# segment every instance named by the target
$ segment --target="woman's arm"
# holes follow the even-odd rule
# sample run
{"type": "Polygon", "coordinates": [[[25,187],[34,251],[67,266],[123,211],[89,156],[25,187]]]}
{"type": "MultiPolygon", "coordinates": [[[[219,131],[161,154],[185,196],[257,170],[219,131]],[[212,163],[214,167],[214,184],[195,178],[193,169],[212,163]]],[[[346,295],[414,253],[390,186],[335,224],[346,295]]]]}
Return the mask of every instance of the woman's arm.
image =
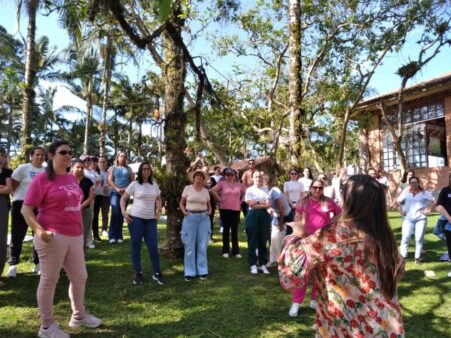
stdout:
{"type": "Polygon", "coordinates": [[[89,191],[89,195],[87,199],[81,204],[81,209],[82,209],[90,205],[95,198],[95,190],[93,186],[91,186],[89,191]]]}
{"type": "Polygon", "coordinates": [[[125,191],[120,200],[120,204],[121,212],[125,220],[129,223],[133,222],[129,214],[127,213],[126,208],[126,203],[130,196],[127,192],[126,193],[125,191]]]}
{"type": "Polygon", "coordinates": [[[11,179],[12,181],[12,188],[11,192],[14,193],[19,185],[20,185],[20,182],[15,180],[16,179],[11,179]]]}
{"type": "Polygon", "coordinates": [[[186,209],[186,197],[183,197],[182,195],[181,201],[180,199],[179,206],[181,211],[184,216],[187,216],[188,214],[187,210],[186,209]]]}
{"type": "Polygon", "coordinates": [[[45,230],[38,222],[36,216],[34,212],[35,207],[33,206],[27,205],[23,205],[21,211],[22,214],[27,224],[31,227],[35,234],[37,236],[42,240],[47,243],[48,243],[53,239],[54,235],[54,233],[50,231],[45,230]]]}
{"type": "Polygon", "coordinates": [[[11,194],[12,190],[12,179],[9,177],[7,177],[5,181],[5,185],[0,185],[0,194],[9,195],[11,194]]]}
{"type": "Polygon", "coordinates": [[[158,195],[156,198],[156,204],[155,217],[157,221],[159,220],[162,212],[162,202],[161,195],[158,195]]]}
{"type": "Polygon", "coordinates": [[[217,202],[218,201],[220,204],[222,201],[222,200],[219,194],[219,185],[220,184],[216,185],[208,191],[211,192],[217,202]]]}

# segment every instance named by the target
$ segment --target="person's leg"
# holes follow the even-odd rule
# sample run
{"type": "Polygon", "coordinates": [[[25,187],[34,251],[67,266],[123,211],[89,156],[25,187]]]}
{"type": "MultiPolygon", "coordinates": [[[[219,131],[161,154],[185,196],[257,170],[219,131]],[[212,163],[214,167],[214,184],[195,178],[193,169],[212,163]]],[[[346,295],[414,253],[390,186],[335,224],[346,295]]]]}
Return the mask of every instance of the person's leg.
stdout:
{"type": "MultiPolygon", "coordinates": [[[[120,209],[120,203],[118,207],[119,209],[119,211],[117,227],[117,239],[123,240],[123,228],[124,218],[120,209]]],[[[128,205],[128,200],[125,205],[126,210],[128,205]]],[[[121,197],[120,195],[119,199],[119,201],[121,197]]]]}
{"type": "Polygon", "coordinates": [[[223,255],[225,253],[229,254],[230,248],[230,234],[231,222],[229,210],[226,210],[220,209],[220,214],[223,221],[223,225],[222,242],[223,242],[222,251],[223,255]]]}
{"type": "Polygon", "coordinates": [[[91,215],[91,211],[89,207],[82,209],[82,213],[83,231],[83,247],[85,247],[89,244],[88,241],[89,233],[91,229],[91,227],[89,223],[92,219],[91,215]]]}
{"type": "Polygon", "coordinates": [[[99,232],[99,215],[101,207],[102,196],[100,195],[96,195],[94,203],[93,213],[92,228],[93,236],[95,240],[99,240],[100,239],[99,232]]]}
{"type": "Polygon", "coordinates": [[[259,218],[258,247],[258,264],[262,266],[267,264],[268,259],[267,246],[267,242],[269,241],[270,235],[271,218],[270,217],[266,210],[259,210],[259,218]]]}
{"type": "Polygon", "coordinates": [[[232,250],[232,255],[236,255],[240,254],[238,236],[238,228],[239,224],[240,212],[238,211],[230,210],[230,224],[231,230],[232,250]]]}
{"type": "Polygon", "coordinates": [[[272,225],[271,228],[271,238],[270,253],[270,257],[269,262],[272,263],[277,263],[281,252],[283,243],[283,239],[285,236],[286,231],[285,230],[281,231],[278,225],[272,225]]]}
{"type": "Polygon", "coordinates": [[[120,205],[119,203],[120,199],[120,195],[114,192],[112,192],[110,197],[111,209],[111,218],[110,222],[109,239],[112,240],[117,240],[118,238],[118,226],[120,210],[120,205]]]}
{"type": "Polygon", "coordinates": [[[211,229],[210,233],[211,235],[211,239],[213,239],[214,220],[214,217],[216,209],[216,202],[212,196],[213,195],[210,195],[211,207],[212,207],[211,214],[209,218],[210,218],[211,229]]]}
{"type": "Polygon", "coordinates": [[[444,233],[445,238],[447,246],[448,254],[450,261],[451,259],[451,231],[444,229],[443,233],[444,233]]]}
{"type": "MultiPolygon", "coordinates": [[[[61,270],[68,249],[67,242],[63,236],[59,234],[56,234],[50,243],[46,243],[37,236],[34,237],[34,244],[39,256],[41,273],[39,284],[37,291],[37,301],[39,309],[41,324],[43,328],[48,328],[54,323],[53,310],[53,302],[56,285],[59,279],[61,270]]],[[[83,242],[83,237],[80,235],[80,241],[83,242]]]]}
{"type": "Polygon", "coordinates": [[[244,218],[246,218],[249,211],[249,208],[247,203],[243,201],[241,204],[241,208],[244,218]]]}
{"type": "Polygon", "coordinates": [[[156,219],[145,220],[145,225],[143,230],[144,232],[144,236],[150,259],[151,260],[153,273],[160,273],[160,266],[158,246],[157,227],[157,223],[156,219]]]}
{"type": "Polygon", "coordinates": [[[2,275],[6,261],[7,251],[7,238],[8,228],[9,208],[9,204],[8,200],[6,196],[0,195],[0,276],[2,275]]]}
{"type": "Polygon", "coordinates": [[[292,291],[292,302],[301,304],[303,301],[307,292],[308,282],[306,282],[301,288],[297,288],[292,291]]]}
{"type": "Polygon", "coordinates": [[[427,223],[427,219],[423,219],[416,222],[415,226],[415,259],[420,259],[423,246],[425,233],[426,231],[427,223]]]}
{"type": "Polygon", "coordinates": [[[141,253],[142,241],[144,232],[145,220],[137,217],[132,217],[132,222],[128,226],[130,235],[131,249],[131,257],[134,268],[136,273],[142,272],[141,261],[141,253]]]}
{"type": "Polygon", "coordinates": [[[415,224],[406,218],[404,218],[402,225],[402,237],[400,245],[400,254],[405,258],[407,257],[408,253],[408,247],[410,239],[411,236],[414,229],[415,224]]]}
{"type": "Polygon", "coordinates": [[[110,206],[110,197],[108,196],[101,196],[101,203],[102,223],[102,231],[107,231],[108,229],[108,217],[110,206]]]}
{"type": "Polygon", "coordinates": [[[250,210],[246,217],[245,222],[245,228],[247,236],[248,248],[248,261],[250,266],[257,265],[257,260],[256,251],[258,244],[258,228],[257,230],[258,222],[257,216],[255,210],[250,210]]]}
{"type": "Polygon", "coordinates": [[[86,313],[84,304],[86,280],[88,276],[87,273],[83,248],[83,240],[81,236],[74,237],[72,236],[65,236],[61,235],[67,243],[68,249],[64,261],[63,266],[70,281],[69,290],[69,297],[71,301],[72,314],[72,318],[77,319],[83,319],[86,313]]]}
{"type": "Polygon", "coordinates": [[[198,226],[195,220],[194,214],[189,214],[183,218],[181,233],[181,239],[184,246],[184,275],[194,277],[196,276],[196,248],[197,228],[198,226]]]}
{"type": "Polygon", "coordinates": [[[208,266],[207,251],[211,228],[210,227],[210,217],[203,213],[199,213],[201,214],[197,214],[199,224],[198,227],[196,243],[196,251],[197,255],[196,266],[197,274],[200,276],[208,274],[208,266]]]}
{"type": "Polygon", "coordinates": [[[21,213],[23,201],[15,201],[12,203],[11,216],[11,241],[9,247],[9,254],[10,252],[9,261],[9,266],[18,265],[20,261],[20,257],[22,249],[22,244],[26,234],[28,226],[24,218],[21,213]]]}

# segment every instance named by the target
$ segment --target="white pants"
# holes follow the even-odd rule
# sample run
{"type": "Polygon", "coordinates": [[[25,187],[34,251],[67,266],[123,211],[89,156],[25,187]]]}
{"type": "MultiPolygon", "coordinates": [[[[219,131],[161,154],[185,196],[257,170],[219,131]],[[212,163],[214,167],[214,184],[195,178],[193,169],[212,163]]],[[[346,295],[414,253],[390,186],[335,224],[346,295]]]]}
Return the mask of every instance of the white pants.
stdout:
{"type": "Polygon", "coordinates": [[[271,234],[270,253],[270,257],[269,261],[270,263],[277,262],[282,250],[283,242],[283,240],[286,234],[286,226],[285,226],[283,231],[280,231],[279,226],[276,226],[272,225],[271,228],[271,234]]]}
{"type": "Polygon", "coordinates": [[[424,238],[425,233],[427,225],[427,218],[416,220],[411,220],[406,217],[403,221],[402,226],[402,236],[400,248],[400,252],[403,257],[407,257],[408,251],[409,242],[412,234],[415,230],[415,259],[419,259],[421,255],[421,251],[423,246],[424,238]]]}

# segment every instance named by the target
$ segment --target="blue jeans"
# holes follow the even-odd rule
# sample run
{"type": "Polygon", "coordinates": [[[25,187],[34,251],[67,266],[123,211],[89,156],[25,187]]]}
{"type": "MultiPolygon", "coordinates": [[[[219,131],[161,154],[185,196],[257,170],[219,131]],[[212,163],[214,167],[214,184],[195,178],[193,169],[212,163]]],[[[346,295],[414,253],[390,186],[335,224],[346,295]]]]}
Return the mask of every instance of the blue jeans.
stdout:
{"type": "Polygon", "coordinates": [[[111,217],[109,233],[109,239],[123,239],[122,231],[123,227],[124,218],[121,212],[120,203],[121,195],[115,192],[111,192],[110,200],[111,208],[111,217]]]}
{"type": "Polygon", "coordinates": [[[207,249],[211,231],[210,224],[210,220],[206,213],[190,213],[184,217],[182,224],[181,235],[181,239],[184,246],[184,275],[194,277],[208,274],[207,249]]]}
{"type": "Polygon", "coordinates": [[[141,255],[142,239],[144,238],[147,248],[152,265],[153,273],[160,273],[160,269],[157,234],[157,223],[156,219],[145,219],[132,216],[132,223],[128,225],[131,238],[131,257],[135,272],[142,272],[141,263],[141,255]]]}
{"type": "Polygon", "coordinates": [[[400,247],[400,252],[403,257],[407,257],[408,252],[408,248],[410,239],[413,232],[415,233],[415,259],[419,259],[421,255],[421,251],[423,246],[424,238],[425,233],[427,225],[427,219],[425,218],[414,220],[409,219],[405,217],[402,224],[402,237],[400,247]]]}

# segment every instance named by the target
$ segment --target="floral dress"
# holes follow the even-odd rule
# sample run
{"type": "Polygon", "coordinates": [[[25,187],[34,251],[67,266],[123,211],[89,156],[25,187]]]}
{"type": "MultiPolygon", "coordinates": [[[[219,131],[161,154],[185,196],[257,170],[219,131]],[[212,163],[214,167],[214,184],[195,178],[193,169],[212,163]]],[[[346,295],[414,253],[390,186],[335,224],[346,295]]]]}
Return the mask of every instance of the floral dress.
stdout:
{"type": "Polygon", "coordinates": [[[283,287],[288,290],[301,287],[308,281],[309,273],[313,274],[318,289],[316,317],[316,337],[404,337],[404,332],[399,303],[396,295],[390,300],[382,294],[380,282],[375,259],[364,254],[364,242],[353,229],[344,223],[337,223],[326,227],[310,236],[302,238],[292,235],[286,237],[283,251],[279,259],[279,271],[280,281],[283,287]]]}

